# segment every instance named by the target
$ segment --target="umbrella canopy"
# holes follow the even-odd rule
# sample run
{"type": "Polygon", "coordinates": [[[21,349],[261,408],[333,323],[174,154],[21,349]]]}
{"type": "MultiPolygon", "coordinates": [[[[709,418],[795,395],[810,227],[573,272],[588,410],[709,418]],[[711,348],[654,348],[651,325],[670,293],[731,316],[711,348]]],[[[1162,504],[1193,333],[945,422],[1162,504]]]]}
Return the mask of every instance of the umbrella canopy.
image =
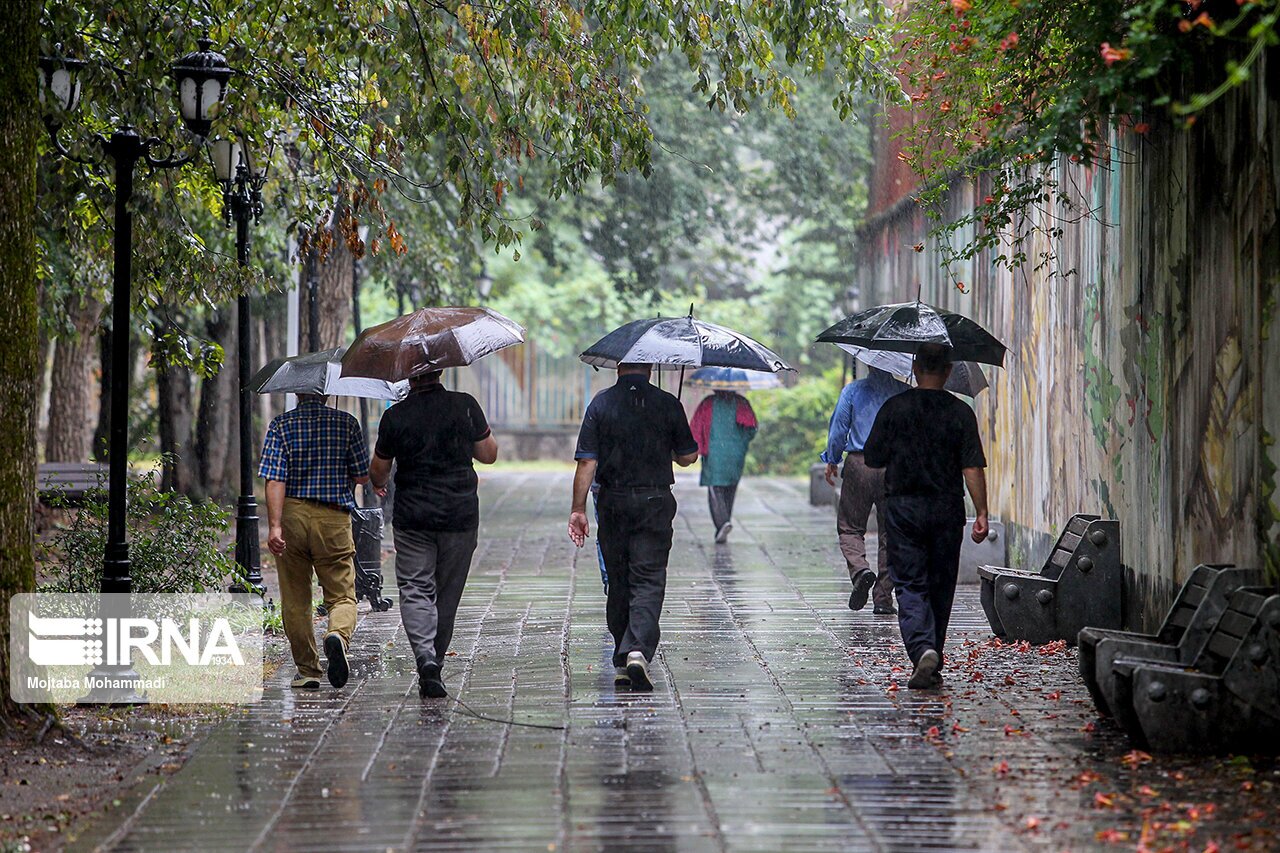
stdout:
{"type": "Polygon", "coordinates": [[[341,360],[348,347],[344,347],[272,360],[252,377],[250,387],[258,394],[279,393],[312,394],[359,397],[378,399],[400,399],[407,393],[408,382],[391,383],[381,380],[358,377],[341,377],[341,360]]]}
{"type": "Polygon", "coordinates": [[[924,343],[934,343],[952,347],[954,360],[978,362],[1002,367],[1007,348],[978,324],[966,317],[919,302],[911,302],[873,307],[846,317],[820,334],[817,341],[865,347],[869,349],[913,353],[924,343]]]}
{"type": "MultiPolygon", "coordinates": [[[[871,349],[844,344],[837,344],[841,349],[851,354],[860,362],[899,376],[909,376],[912,372],[913,355],[906,353],[871,349]]],[[[971,397],[975,397],[990,384],[976,363],[967,361],[953,362],[951,374],[944,386],[946,390],[971,397]]]]}
{"type": "Polygon", "coordinates": [[[342,361],[342,377],[368,377],[392,381],[404,380],[420,374],[451,367],[465,366],[488,354],[524,341],[524,328],[498,312],[483,307],[434,307],[421,309],[363,331],[348,349],[342,361]]]}
{"type": "Polygon", "coordinates": [[[692,388],[741,392],[774,388],[781,386],[781,381],[775,373],[720,367],[703,367],[691,374],[687,384],[692,388]]]}
{"type": "Polygon", "coordinates": [[[636,320],[614,330],[591,346],[579,356],[583,362],[594,367],[616,368],[619,363],[651,364],[657,368],[670,370],[706,366],[729,367],[770,373],[793,369],[774,352],[746,335],[716,324],[689,317],[636,320]]]}

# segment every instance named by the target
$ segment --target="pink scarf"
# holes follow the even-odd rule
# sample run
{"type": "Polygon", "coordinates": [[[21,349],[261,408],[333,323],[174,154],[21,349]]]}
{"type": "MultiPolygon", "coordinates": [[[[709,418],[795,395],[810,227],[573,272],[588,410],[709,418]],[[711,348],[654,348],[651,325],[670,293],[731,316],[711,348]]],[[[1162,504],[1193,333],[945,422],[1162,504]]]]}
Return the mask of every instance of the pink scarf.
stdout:
{"type": "MultiPolygon", "coordinates": [[[[707,397],[699,404],[690,423],[691,430],[699,449],[699,455],[708,456],[715,394],[707,397]]],[[[745,397],[737,394],[733,394],[737,399],[736,422],[739,427],[747,429],[758,429],[758,422],[754,411],[745,397]]]]}

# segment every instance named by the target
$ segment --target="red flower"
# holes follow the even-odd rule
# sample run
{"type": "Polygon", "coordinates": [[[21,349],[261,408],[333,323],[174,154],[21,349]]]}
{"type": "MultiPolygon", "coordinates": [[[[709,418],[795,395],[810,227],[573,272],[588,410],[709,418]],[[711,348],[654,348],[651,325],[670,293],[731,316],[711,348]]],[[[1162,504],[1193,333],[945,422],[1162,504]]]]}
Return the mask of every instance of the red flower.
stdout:
{"type": "Polygon", "coordinates": [[[1132,50],[1125,48],[1114,48],[1107,42],[1102,42],[1100,53],[1105,63],[1109,67],[1118,62],[1129,60],[1132,56],[1132,50]]]}
{"type": "Polygon", "coordinates": [[[1011,32],[999,43],[999,49],[1003,52],[1015,47],[1019,42],[1019,38],[1016,32],[1011,32]]]}

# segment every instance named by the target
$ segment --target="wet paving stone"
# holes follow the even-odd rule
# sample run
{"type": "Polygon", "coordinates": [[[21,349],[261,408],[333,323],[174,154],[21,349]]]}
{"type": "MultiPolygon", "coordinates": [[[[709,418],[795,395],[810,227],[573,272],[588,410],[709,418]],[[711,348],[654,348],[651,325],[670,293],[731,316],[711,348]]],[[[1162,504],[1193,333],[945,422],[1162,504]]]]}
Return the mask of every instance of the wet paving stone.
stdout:
{"type": "Polygon", "coordinates": [[[615,692],[595,548],[575,550],[565,535],[568,477],[545,474],[499,474],[482,479],[483,530],[444,678],[466,705],[418,700],[413,663],[397,612],[361,612],[348,688],[300,695],[287,687],[288,666],[271,681],[262,702],[238,711],[200,744],[186,766],[82,834],[74,848],[131,851],[987,851],[1280,849],[1280,780],[1274,760],[1155,758],[1131,750],[1124,736],[1096,717],[1078,678],[1074,650],[998,644],[991,637],[972,586],[957,596],[943,690],[907,691],[908,670],[894,618],[847,611],[848,580],[837,549],[831,510],[808,507],[801,482],[763,479],[743,482],[730,544],[715,547],[702,489],[682,477],[660,656],[651,668],[657,689],[648,695],[615,692]],[[567,729],[501,725],[477,715],[567,729]]]}

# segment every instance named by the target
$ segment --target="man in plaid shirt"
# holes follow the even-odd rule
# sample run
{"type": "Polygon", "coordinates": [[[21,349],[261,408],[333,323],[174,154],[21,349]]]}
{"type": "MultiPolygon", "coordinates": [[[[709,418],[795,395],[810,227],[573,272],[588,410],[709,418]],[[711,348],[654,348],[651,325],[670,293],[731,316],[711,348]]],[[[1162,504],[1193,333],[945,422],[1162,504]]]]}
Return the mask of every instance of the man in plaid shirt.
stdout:
{"type": "Polygon", "coordinates": [[[324,639],[328,679],[335,688],[344,686],[350,674],[346,651],[356,623],[354,544],[349,513],[356,505],[352,486],[368,482],[369,466],[367,444],[356,418],[327,406],[323,396],[299,395],[299,406],[274,418],[266,433],[258,475],[267,480],[266,492],[269,530],[268,548],[276,557],[284,627],[297,668],[292,687],[318,690],[321,674],[311,608],[312,571],[318,577],[328,614],[328,627],[324,639]]]}

